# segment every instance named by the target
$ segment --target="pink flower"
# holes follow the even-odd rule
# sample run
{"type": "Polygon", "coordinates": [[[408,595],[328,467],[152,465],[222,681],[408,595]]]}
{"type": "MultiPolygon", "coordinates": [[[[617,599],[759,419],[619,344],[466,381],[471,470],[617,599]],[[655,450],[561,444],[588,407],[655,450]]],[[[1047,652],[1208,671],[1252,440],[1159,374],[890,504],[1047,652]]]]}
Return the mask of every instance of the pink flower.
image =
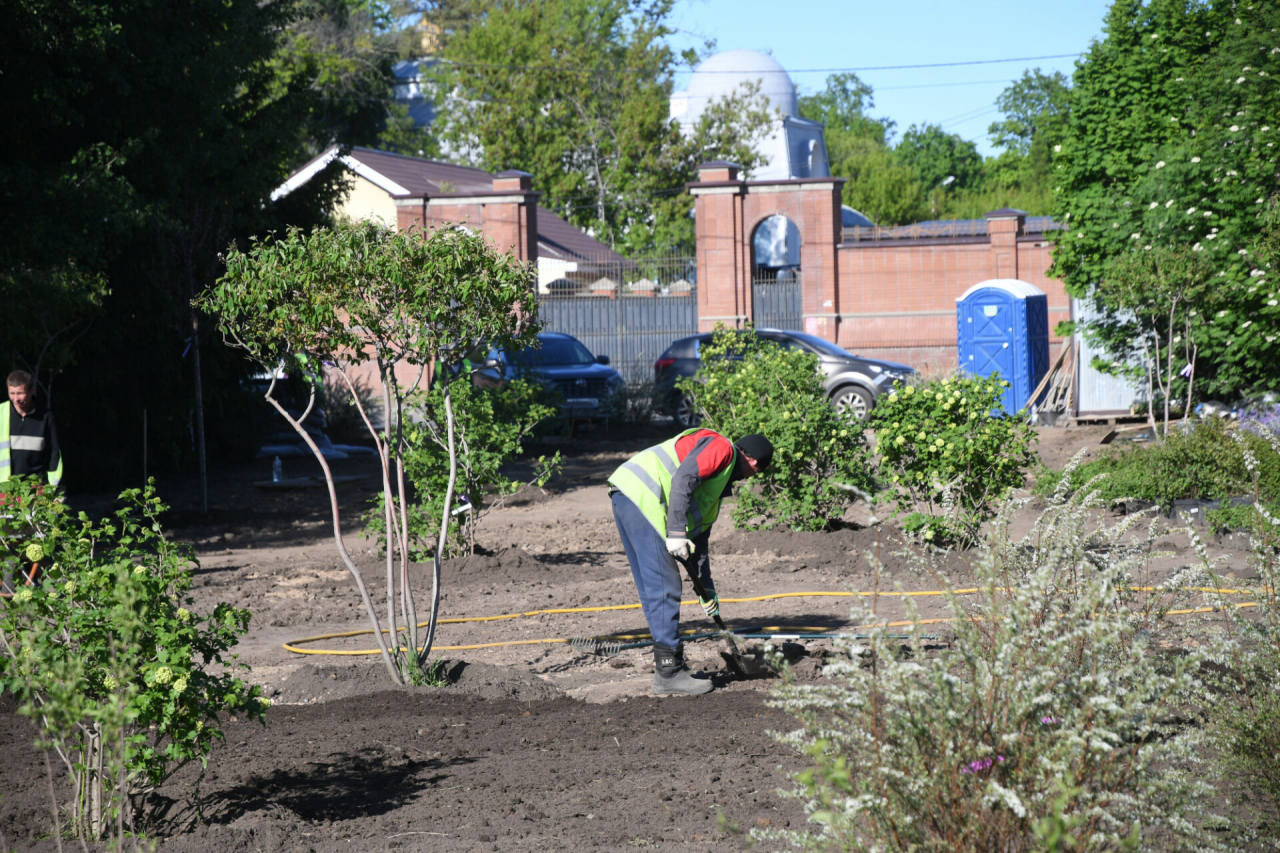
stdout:
{"type": "Polygon", "coordinates": [[[990,757],[982,758],[961,766],[960,773],[963,774],[978,773],[990,769],[994,764],[1005,760],[1002,755],[996,755],[994,758],[990,757]]]}

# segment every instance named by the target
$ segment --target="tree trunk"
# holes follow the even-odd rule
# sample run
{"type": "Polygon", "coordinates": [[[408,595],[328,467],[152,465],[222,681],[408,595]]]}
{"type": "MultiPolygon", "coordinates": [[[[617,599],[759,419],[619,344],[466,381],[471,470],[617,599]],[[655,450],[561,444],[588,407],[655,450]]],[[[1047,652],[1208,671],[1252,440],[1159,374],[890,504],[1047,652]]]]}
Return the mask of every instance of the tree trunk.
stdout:
{"type": "Polygon", "coordinates": [[[193,307],[191,315],[192,342],[194,358],[197,434],[197,448],[201,495],[201,514],[208,514],[208,488],[202,379],[201,352],[199,338],[199,324],[198,313],[193,307]]]}
{"type": "Polygon", "coordinates": [[[441,523],[433,565],[433,583],[431,607],[426,637],[419,658],[419,665],[425,669],[427,665],[437,626],[441,591],[442,558],[448,535],[448,526],[451,516],[451,508],[457,475],[457,453],[454,418],[451,402],[451,394],[448,376],[443,376],[443,399],[447,429],[447,444],[449,456],[449,474],[441,518],[441,523]]]}

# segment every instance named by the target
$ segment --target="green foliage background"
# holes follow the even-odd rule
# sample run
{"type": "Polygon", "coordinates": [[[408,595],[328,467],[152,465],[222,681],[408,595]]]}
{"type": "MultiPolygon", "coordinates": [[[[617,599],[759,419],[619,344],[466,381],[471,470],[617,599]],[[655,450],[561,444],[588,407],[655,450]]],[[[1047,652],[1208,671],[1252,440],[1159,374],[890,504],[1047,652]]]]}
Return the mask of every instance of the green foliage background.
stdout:
{"type": "Polygon", "coordinates": [[[1223,303],[1207,326],[1196,376],[1207,394],[1226,395],[1274,388],[1280,373],[1280,339],[1275,334],[1275,287],[1256,251],[1267,225],[1268,203],[1280,188],[1275,145],[1280,128],[1280,45],[1274,32],[1280,27],[1280,7],[1273,3],[1255,3],[1117,0],[1107,15],[1105,37],[1095,42],[1076,68],[1065,134],[1053,156],[1056,193],[1055,218],[1070,229],[1056,243],[1053,271],[1074,295],[1088,296],[1094,283],[1105,279],[1118,256],[1150,246],[1184,246],[1205,254],[1214,268],[1215,286],[1223,303]]]}

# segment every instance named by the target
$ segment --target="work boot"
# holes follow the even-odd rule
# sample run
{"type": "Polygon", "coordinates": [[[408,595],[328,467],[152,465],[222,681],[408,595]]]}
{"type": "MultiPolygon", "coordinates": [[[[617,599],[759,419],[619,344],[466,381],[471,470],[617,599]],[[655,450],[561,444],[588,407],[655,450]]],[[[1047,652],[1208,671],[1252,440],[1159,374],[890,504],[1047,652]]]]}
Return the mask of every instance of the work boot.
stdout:
{"type": "Polygon", "coordinates": [[[656,667],[651,689],[655,695],[700,695],[711,691],[713,686],[710,680],[694,676],[685,665],[682,646],[672,648],[655,644],[654,653],[656,667]]]}

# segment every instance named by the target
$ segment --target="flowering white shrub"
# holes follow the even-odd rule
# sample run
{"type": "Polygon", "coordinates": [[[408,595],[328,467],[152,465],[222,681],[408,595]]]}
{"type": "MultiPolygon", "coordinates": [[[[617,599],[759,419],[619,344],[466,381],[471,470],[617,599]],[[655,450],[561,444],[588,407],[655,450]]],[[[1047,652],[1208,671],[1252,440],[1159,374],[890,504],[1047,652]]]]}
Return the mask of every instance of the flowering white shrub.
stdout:
{"type": "MultiPolygon", "coordinates": [[[[1280,520],[1261,500],[1253,505],[1258,519],[1252,527],[1250,564],[1255,578],[1231,581],[1231,586],[1241,589],[1256,607],[1246,610],[1223,606],[1221,612],[1229,630],[1210,645],[1210,658],[1219,665],[1209,673],[1210,691],[1206,694],[1220,775],[1225,788],[1242,789],[1240,798],[1253,807],[1237,821],[1236,835],[1243,844],[1270,840],[1270,850],[1280,847],[1280,743],[1280,520]]],[[[1259,476],[1259,462],[1246,439],[1237,432],[1232,434],[1243,449],[1246,467],[1255,478],[1259,476]]],[[[1267,428],[1257,432],[1280,454],[1280,436],[1267,428]]],[[[1202,560],[1208,560],[1202,543],[1193,539],[1202,560]]]]}
{"type": "Polygon", "coordinates": [[[778,737],[810,757],[814,766],[794,776],[795,788],[782,794],[803,798],[816,831],[760,830],[755,835],[808,850],[903,850],[998,851],[1126,849],[1222,849],[1207,827],[1211,820],[1193,817],[1213,792],[1203,778],[1196,731],[1181,727],[1178,716],[1199,690],[1200,651],[1171,654],[1165,649],[1188,629],[1184,617],[1167,617],[1170,609],[1190,609],[1208,577],[1208,565],[1178,573],[1161,585],[1150,584],[1145,573],[1153,553],[1155,526],[1133,516],[1113,526],[1100,521],[1091,490],[1085,487],[1069,499],[1059,490],[1028,536],[1015,543],[1007,525],[1016,503],[1007,501],[974,555],[975,596],[947,595],[955,639],[939,649],[928,649],[924,635],[937,627],[917,625],[907,647],[869,613],[869,641],[847,641],[819,684],[784,683],[770,701],[800,718],[801,728],[778,737]]]}

